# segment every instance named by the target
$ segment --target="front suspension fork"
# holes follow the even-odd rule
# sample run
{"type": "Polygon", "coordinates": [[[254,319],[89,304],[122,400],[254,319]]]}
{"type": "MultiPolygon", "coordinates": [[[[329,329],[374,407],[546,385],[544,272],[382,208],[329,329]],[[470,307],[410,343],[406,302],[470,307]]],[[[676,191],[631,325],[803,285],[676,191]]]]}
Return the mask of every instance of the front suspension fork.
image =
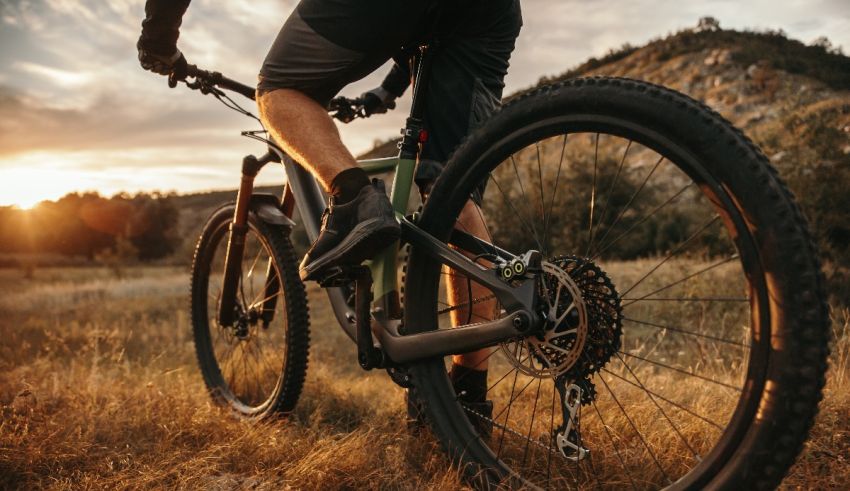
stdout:
{"type": "MultiPolygon", "coordinates": [[[[232,326],[236,319],[237,296],[242,274],[242,262],[245,246],[245,241],[248,229],[248,218],[253,191],[254,180],[262,167],[275,159],[274,155],[270,152],[259,159],[252,155],[247,156],[243,159],[242,168],[242,175],[236,201],[236,205],[233,220],[230,225],[228,244],[225,259],[224,277],[222,284],[218,315],[218,321],[221,326],[232,326]]],[[[247,310],[249,306],[244,304],[243,308],[247,310]]]]}

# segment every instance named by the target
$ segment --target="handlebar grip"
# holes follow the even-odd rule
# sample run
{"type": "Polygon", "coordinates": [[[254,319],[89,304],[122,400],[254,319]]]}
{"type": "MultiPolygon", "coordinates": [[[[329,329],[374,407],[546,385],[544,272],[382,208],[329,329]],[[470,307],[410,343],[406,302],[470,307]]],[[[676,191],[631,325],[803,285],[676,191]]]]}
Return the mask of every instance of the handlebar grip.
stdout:
{"type": "Polygon", "coordinates": [[[203,81],[209,84],[236,92],[250,99],[255,100],[256,87],[252,87],[224,77],[220,72],[212,72],[200,69],[195,65],[187,65],[186,70],[186,75],[203,81]]]}

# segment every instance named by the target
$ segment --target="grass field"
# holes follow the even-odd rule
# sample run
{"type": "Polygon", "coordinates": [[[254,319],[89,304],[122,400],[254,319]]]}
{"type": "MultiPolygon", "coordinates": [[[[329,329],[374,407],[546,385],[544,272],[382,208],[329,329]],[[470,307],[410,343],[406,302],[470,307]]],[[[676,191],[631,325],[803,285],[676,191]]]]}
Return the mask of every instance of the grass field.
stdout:
{"type": "MultiPolygon", "coordinates": [[[[38,269],[30,280],[19,270],[0,270],[0,488],[87,488],[322,489],[461,489],[456,473],[429,435],[409,436],[403,418],[403,393],[381,372],[363,373],[356,364],[354,348],[336,324],[320,290],[310,288],[312,347],[307,384],[296,412],[288,418],[262,424],[240,422],[210,402],[195,364],[187,312],[188,273],[181,269],[148,267],[128,270],[120,281],[108,269],[38,269]]],[[[850,324],[847,311],[834,313],[835,345],[825,400],[811,439],[783,486],[789,489],[850,489],[850,324]]]]}

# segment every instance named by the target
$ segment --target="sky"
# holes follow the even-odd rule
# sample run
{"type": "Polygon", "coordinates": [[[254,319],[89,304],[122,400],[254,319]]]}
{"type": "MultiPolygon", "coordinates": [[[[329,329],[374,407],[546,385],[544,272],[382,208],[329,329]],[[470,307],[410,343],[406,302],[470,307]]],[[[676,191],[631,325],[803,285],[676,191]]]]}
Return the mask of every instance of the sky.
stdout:
{"type": "MultiPolygon", "coordinates": [[[[256,129],[256,123],[195,92],[168,88],[165,79],[140,69],[135,49],[144,8],[143,0],[0,0],[0,205],[31,206],[41,200],[57,198],[69,192],[92,190],[108,195],[121,191],[194,191],[237,187],[241,160],[247,153],[263,153],[262,145],[239,136],[239,130],[256,129]]],[[[792,37],[808,43],[823,35],[850,52],[850,4],[845,0],[711,0],[696,2],[665,0],[523,0],[524,23],[506,81],[506,94],[532,85],[542,76],[556,74],[625,43],[638,44],[696,24],[701,16],[714,15],[724,28],[782,29],[792,37]]],[[[184,20],[179,46],[192,64],[219,71],[246,83],[254,83],[259,66],[280,27],[296,5],[293,0],[194,0],[184,20]]],[[[370,148],[375,140],[394,136],[402,125],[410,102],[405,98],[394,113],[340,126],[343,139],[355,155],[370,148]]],[[[352,97],[378,85],[388,67],[384,67],[342,91],[352,97]]],[[[259,183],[283,183],[283,170],[271,167],[262,172],[259,183]]]]}

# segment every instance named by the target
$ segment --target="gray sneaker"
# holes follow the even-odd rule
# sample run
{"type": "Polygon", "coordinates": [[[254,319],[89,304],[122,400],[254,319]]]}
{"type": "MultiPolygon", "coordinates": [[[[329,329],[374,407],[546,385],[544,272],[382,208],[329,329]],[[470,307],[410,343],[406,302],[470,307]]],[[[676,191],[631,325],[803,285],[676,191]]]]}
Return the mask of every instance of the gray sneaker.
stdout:
{"type": "Polygon", "coordinates": [[[303,281],[314,280],[321,280],[328,271],[336,267],[356,265],[367,259],[371,258],[398,239],[401,231],[381,180],[373,179],[372,183],[361,190],[357,197],[347,203],[338,205],[332,197],[328,207],[323,215],[320,234],[306,254],[300,265],[299,274],[303,281]]]}

